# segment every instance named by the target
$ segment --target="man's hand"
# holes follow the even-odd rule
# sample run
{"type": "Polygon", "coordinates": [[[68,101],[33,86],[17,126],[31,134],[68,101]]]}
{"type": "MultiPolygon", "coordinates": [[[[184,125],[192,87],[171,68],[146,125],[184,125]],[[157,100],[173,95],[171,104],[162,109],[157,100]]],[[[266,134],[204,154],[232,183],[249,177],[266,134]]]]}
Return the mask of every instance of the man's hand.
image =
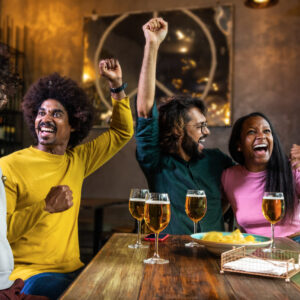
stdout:
{"type": "Polygon", "coordinates": [[[161,18],[153,18],[144,25],[143,28],[144,33],[145,37],[147,43],[154,43],[158,47],[165,38],[167,34],[168,30],[168,23],[166,22],[161,18]]]}
{"type": "Polygon", "coordinates": [[[51,213],[55,213],[64,211],[68,209],[73,206],[73,199],[72,192],[69,187],[70,186],[64,185],[58,185],[60,186],[56,186],[52,187],[46,197],[45,202],[46,203],[45,210],[51,213]]]}
{"type": "Polygon", "coordinates": [[[99,67],[100,75],[103,76],[108,79],[111,88],[117,88],[121,86],[122,84],[122,72],[121,67],[117,59],[116,59],[111,58],[111,59],[100,60],[99,67]]]}
{"type": "Polygon", "coordinates": [[[299,168],[300,170],[300,146],[295,144],[293,144],[293,145],[290,152],[290,156],[291,164],[293,168],[293,169],[297,169],[299,168]]]}

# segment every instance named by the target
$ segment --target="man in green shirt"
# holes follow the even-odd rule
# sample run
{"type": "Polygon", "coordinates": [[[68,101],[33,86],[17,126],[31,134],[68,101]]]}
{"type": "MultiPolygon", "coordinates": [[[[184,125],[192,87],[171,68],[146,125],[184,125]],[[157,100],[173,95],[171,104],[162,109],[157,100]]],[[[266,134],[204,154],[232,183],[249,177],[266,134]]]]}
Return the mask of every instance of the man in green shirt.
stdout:
{"type": "Polygon", "coordinates": [[[138,88],[137,105],[137,112],[138,116],[136,130],[137,152],[137,159],[147,179],[150,191],[157,192],[166,192],[170,195],[171,207],[171,220],[165,231],[172,234],[191,234],[193,230],[193,222],[187,216],[185,212],[185,197],[188,189],[200,189],[206,192],[208,206],[206,215],[200,222],[201,231],[224,230],[224,226],[221,203],[220,187],[222,170],[233,165],[232,160],[218,149],[204,149],[203,143],[210,132],[207,126],[205,114],[205,105],[201,100],[189,97],[175,96],[170,98],[159,107],[159,114],[154,103],[155,87],[155,78],[158,48],[166,36],[168,30],[166,22],[160,18],[154,18],[144,25],[143,29],[146,41],[138,88]]]}

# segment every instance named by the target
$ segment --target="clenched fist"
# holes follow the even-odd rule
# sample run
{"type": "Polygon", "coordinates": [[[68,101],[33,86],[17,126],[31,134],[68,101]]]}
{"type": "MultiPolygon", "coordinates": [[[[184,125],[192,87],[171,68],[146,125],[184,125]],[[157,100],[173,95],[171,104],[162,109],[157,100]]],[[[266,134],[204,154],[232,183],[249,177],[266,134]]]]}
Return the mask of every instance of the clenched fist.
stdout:
{"type": "Polygon", "coordinates": [[[70,186],[64,185],[58,185],[60,186],[56,186],[52,187],[46,197],[45,202],[46,203],[45,210],[49,212],[50,213],[55,213],[64,211],[68,209],[73,206],[73,199],[72,192],[69,187],[70,186]]]}

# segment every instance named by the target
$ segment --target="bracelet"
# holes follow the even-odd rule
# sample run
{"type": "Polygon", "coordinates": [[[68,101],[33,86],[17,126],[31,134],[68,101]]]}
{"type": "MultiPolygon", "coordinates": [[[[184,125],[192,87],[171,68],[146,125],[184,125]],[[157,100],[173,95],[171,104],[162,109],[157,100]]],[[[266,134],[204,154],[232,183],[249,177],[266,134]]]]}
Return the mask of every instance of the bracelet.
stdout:
{"type": "Polygon", "coordinates": [[[125,81],[122,85],[116,88],[110,88],[110,91],[113,93],[118,93],[122,91],[127,87],[127,83],[125,81]]]}

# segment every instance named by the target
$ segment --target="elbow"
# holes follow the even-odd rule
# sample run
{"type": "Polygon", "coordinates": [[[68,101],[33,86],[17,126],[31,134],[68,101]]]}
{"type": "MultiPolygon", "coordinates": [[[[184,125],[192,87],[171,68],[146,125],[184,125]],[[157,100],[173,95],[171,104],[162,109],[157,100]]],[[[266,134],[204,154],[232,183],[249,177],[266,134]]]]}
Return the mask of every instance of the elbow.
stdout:
{"type": "Polygon", "coordinates": [[[126,138],[128,143],[129,140],[130,141],[134,134],[134,131],[133,122],[132,125],[129,130],[126,138]]]}
{"type": "Polygon", "coordinates": [[[132,119],[126,131],[123,131],[123,135],[122,135],[124,143],[125,144],[131,140],[134,134],[134,128],[133,121],[132,119]]]}

